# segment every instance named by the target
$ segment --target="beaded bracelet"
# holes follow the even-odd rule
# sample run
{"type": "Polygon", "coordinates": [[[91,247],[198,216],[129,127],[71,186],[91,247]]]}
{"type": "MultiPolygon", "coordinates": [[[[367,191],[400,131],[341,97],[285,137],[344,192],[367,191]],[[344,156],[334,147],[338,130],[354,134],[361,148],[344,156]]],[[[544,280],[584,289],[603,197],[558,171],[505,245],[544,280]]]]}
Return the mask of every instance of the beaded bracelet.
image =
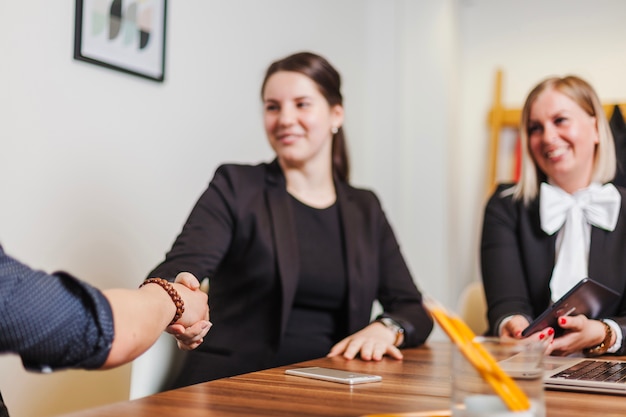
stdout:
{"type": "Polygon", "coordinates": [[[182,316],[185,310],[184,303],[182,299],[176,290],[171,283],[164,279],[160,278],[148,278],[138,287],[140,288],[147,284],[153,283],[161,286],[168,294],[170,296],[176,307],[176,312],[173,319],[170,323],[170,325],[178,321],[182,316]]]}

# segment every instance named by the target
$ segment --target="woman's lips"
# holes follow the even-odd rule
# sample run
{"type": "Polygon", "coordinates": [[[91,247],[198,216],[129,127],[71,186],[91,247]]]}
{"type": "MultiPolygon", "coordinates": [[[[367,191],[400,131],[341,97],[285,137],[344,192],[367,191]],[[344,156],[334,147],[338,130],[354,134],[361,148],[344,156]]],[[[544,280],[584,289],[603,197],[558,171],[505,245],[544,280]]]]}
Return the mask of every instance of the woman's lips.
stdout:
{"type": "Polygon", "coordinates": [[[550,158],[552,159],[557,158],[565,154],[567,150],[567,147],[558,147],[560,148],[555,148],[547,151],[544,153],[545,157],[550,158]]]}

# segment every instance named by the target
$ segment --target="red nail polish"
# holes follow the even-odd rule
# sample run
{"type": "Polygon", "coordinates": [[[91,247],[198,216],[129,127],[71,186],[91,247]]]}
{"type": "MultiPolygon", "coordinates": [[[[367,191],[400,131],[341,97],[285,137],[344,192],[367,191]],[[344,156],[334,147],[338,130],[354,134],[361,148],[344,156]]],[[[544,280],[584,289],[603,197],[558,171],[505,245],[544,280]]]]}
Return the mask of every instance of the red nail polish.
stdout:
{"type": "Polygon", "coordinates": [[[566,324],[566,320],[563,316],[560,320],[560,324],[566,324]]]}
{"type": "Polygon", "coordinates": [[[546,337],[545,336],[543,333],[539,335],[539,339],[542,340],[546,337]]]}
{"type": "Polygon", "coordinates": [[[522,333],[521,329],[519,332],[518,330],[515,334],[515,337],[517,337],[521,336],[522,333]]]}
{"type": "Polygon", "coordinates": [[[548,331],[548,335],[550,336],[554,334],[554,329],[550,328],[548,331]]]}

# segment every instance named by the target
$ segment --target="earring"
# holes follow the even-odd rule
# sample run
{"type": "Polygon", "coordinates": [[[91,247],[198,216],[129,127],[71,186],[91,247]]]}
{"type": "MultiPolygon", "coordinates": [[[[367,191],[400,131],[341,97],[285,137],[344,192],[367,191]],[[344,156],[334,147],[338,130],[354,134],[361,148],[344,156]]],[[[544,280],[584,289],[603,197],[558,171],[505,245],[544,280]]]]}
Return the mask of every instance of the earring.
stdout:
{"type": "Polygon", "coordinates": [[[338,127],[333,126],[331,129],[331,131],[333,135],[338,133],[338,129],[339,131],[338,127]]]}

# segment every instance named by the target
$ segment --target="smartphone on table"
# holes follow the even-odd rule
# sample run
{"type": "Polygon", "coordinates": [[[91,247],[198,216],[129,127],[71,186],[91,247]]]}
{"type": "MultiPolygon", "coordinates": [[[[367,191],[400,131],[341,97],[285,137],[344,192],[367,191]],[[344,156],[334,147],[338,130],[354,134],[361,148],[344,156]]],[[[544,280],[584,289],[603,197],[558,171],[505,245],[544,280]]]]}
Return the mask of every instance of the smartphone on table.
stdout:
{"type": "Polygon", "coordinates": [[[377,375],[353,372],[343,370],[319,367],[306,367],[302,368],[286,369],[285,374],[304,377],[352,385],[381,381],[383,377],[377,375]]]}

